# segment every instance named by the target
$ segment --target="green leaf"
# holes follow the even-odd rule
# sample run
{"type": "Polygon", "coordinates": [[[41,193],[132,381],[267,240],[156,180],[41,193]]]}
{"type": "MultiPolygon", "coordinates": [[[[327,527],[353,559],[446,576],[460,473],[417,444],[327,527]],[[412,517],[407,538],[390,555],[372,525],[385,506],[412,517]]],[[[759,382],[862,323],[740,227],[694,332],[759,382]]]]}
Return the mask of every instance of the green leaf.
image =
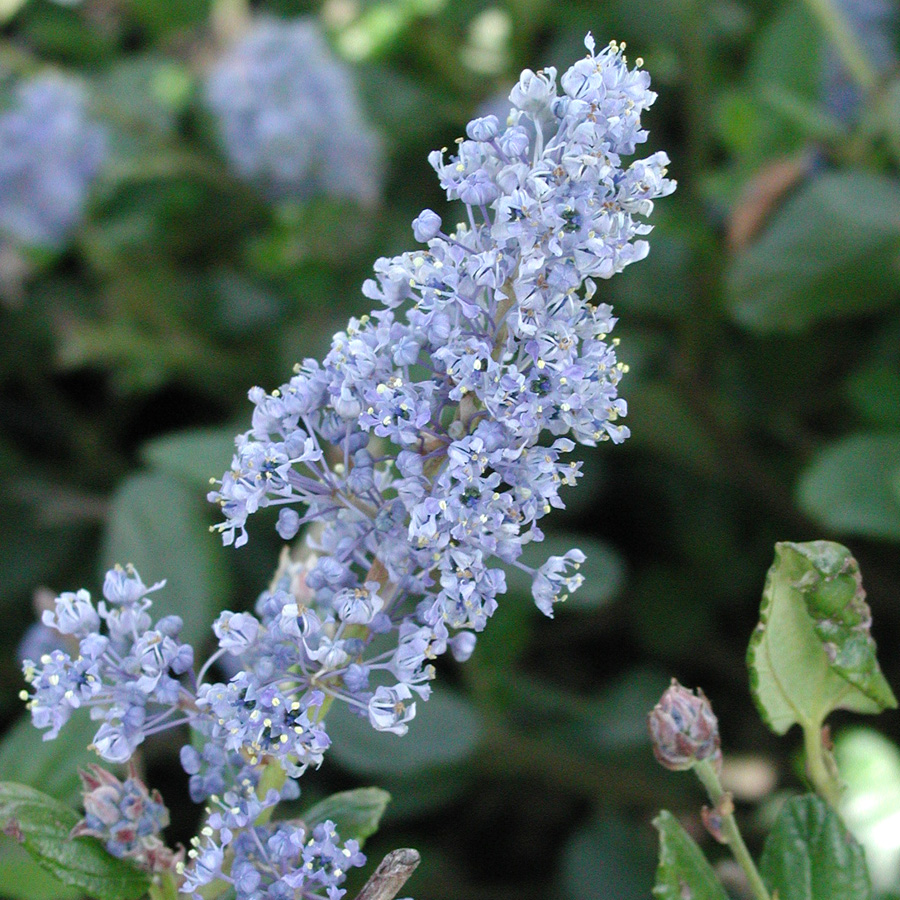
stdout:
{"type": "Polygon", "coordinates": [[[231,466],[235,446],[234,441],[235,429],[228,427],[194,429],[160,437],[145,444],[141,450],[142,457],[146,463],[162,471],[203,488],[204,492],[208,490],[210,477],[220,478],[231,466]]]}
{"type": "Polygon", "coordinates": [[[417,712],[405,736],[375,731],[368,720],[349,713],[345,704],[335,705],[328,715],[328,730],[333,742],[328,754],[349,771],[363,775],[395,776],[413,780],[423,771],[462,762],[474,752],[482,738],[482,726],[475,707],[459,694],[447,688],[436,688],[427,702],[416,700],[417,712]]]}
{"type": "Polygon", "coordinates": [[[779,900],[870,900],[873,896],[863,850],[824,801],[812,795],[788,799],[766,841],[760,863],[760,873],[770,891],[777,892],[779,900]]]}
{"type": "Polygon", "coordinates": [[[871,362],[857,370],[848,380],[846,387],[846,394],[856,411],[872,425],[884,428],[900,428],[900,360],[871,362]]]}
{"type": "Polygon", "coordinates": [[[355,839],[362,845],[366,839],[377,831],[381,819],[391,798],[388,792],[375,787],[370,787],[346,791],[334,794],[318,803],[300,817],[303,823],[310,829],[327,820],[334,822],[337,831],[343,841],[355,839]]]}
{"type": "Polygon", "coordinates": [[[0,827],[22,844],[46,870],[63,883],[76,887],[99,900],[134,900],[145,893],[149,885],[149,877],[129,862],[111,856],[96,839],[88,837],[70,838],[70,831],[80,819],[73,809],[30,787],[10,782],[2,782],[0,786],[0,827]]]}
{"type": "Polygon", "coordinates": [[[835,740],[833,753],[846,788],[840,797],[840,811],[847,826],[864,849],[873,886],[877,892],[900,889],[900,828],[896,827],[900,819],[900,747],[871,728],[855,727],[842,731],[835,740]]]}
{"type": "Polygon", "coordinates": [[[96,756],[87,749],[97,731],[98,723],[91,720],[87,709],[76,710],[64,728],[62,737],[55,740],[43,741],[41,732],[32,725],[30,715],[23,716],[4,736],[0,748],[0,770],[6,780],[39,788],[46,794],[61,802],[70,803],[80,797],[81,787],[78,769],[96,761],[96,756]]]}
{"type": "Polygon", "coordinates": [[[563,853],[561,871],[564,900],[596,900],[600,898],[614,898],[618,900],[645,900],[651,894],[653,858],[650,846],[646,842],[645,829],[618,815],[602,814],[574,833],[563,853]]]}
{"type": "Polygon", "coordinates": [[[716,477],[719,470],[718,454],[715,446],[697,417],[671,385],[660,382],[643,382],[629,407],[628,424],[632,431],[631,445],[646,447],[677,464],[683,465],[704,475],[716,477]]]}
{"type": "Polygon", "coordinates": [[[653,895],[661,900],[683,900],[686,896],[694,900],[728,900],[727,895],[701,849],[670,812],[664,810],[652,821],[659,834],[659,861],[653,895]]]}
{"type": "Polygon", "coordinates": [[[102,554],[104,571],[114,565],[132,563],[147,585],[166,578],[166,587],[152,595],[154,618],[172,614],[181,616],[184,622],[182,638],[198,647],[208,636],[210,623],[228,598],[224,573],[226,566],[219,539],[208,532],[209,521],[201,491],[188,489],[179,479],[165,473],[140,473],[126,478],[113,497],[102,554]]]}
{"type": "Polygon", "coordinates": [[[898,287],[897,257],[900,250],[900,187],[894,179],[858,171],[824,173],[802,188],[785,203],[761,237],[735,259],[726,277],[734,318],[748,328],[759,332],[798,331],[824,320],[879,310],[895,300],[898,287]],[[873,265],[873,259],[882,260],[882,264],[873,265]]]}
{"type": "Polygon", "coordinates": [[[749,644],[748,661],[752,694],[762,716],[771,729],[781,735],[797,722],[806,729],[819,726],[833,709],[846,709],[870,714],[898,704],[878,665],[874,642],[869,633],[870,611],[864,600],[858,564],[846,548],[833,542],[818,541],[806,543],[780,542],[775,546],[775,560],[768,573],[762,599],[760,621],[749,644]]]}
{"type": "Polygon", "coordinates": [[[21,846],[10,837],[0,836],[0,883],[3,896],[12,900],[76,900],[83,894],[78,889],[64,884],[44,870],[36,860],[21,846]]]}
{"type": "Polygon", "coordinates": [[[797,487],[797,501],[803,511],[825,527],[839,532],[873,538],[900,540],[900,499],[892,489],[892,481],[900,470],[900,432],[886,433],[864,433],[847,436],[827,446],[815,455],[803,473],[797,487]]]}

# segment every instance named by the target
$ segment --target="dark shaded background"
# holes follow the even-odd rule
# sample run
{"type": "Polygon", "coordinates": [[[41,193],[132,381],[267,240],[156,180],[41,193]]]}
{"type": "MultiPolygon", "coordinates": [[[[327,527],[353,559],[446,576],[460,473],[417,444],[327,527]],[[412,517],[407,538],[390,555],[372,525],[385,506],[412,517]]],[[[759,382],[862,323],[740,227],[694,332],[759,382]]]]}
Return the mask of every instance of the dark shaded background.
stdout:
{"type": "MultiPolygon", "coordinates": [[[[548,542],[588,552],[587,584],[551,622],[540,616],[517,583],[466,666],[441,670],[440,690],[403,741],[334,716],[335,746],[321,771],[304,776],[304,803],[345,786],[376,784],[395,795],[383,829],[369,846],[372,861],[392,846],[416,846],[425,860],[406,891],[421,900],[647,898],[651,892],[655,840],[650,821],[661,805],[683,814],[699,838],[699,792],[687,777],[658,769],[646,741],[644,719],[672,674],[712,698],[734,766],[727,772],[754,847],[780,795],[803,788],[796,733],[778,740],[761,725],[748,694],[744,655],[775,541],[832,538],[848,544],[860,560],[887,680],[900,688],[900,183],[900,88],[897,27],[888,1],[612,0],[608,2],[421,0],[253,3],[253,14],[322,16],[336,50],[352,66],[366,115],[385,141],[386,173],[381,198],[374,208],[321,195],[290,205],[272,203],[230,171],[202,96],[203,79],[241,8],[228,0],[86,0],[75,6],[5,2],[0,40],[0,105],[7,105],[17,82],[51,66],[80,76],[112,138],[112,159],[95,183],[86,215],[64,245],[53,250],[2,245],[0,323],[0,720],[8,732],[0,748],[0,774],[75,800],[73,772],[91,732],[77,722],[52,745],[23,723],[16,649],[46,592],[98,587],[109,563],[134,561],[147,583],[168,577],[167,600],[200,645],[217,610],[248,607],[273,573],[279,548],[270,517],[257,516],[247,548],[225,551],[206,529],[216,518],[205,502],[206,481],[229,465],[231,436],[249,425],[248,387],[280,385],[297,359],[321,355],[333,331],[369,308],[358,288],[376,258],[413,247],[409,223],[424,205],[451,216],[425,155],[460,135],[468,118],[509,90],[521,67],[567,66],[582,54],[584,34],[627,42],[629,55],[643,57],[660,97],[646,119],[652,149],[667,150],[680,188],[655,211],[650,257],[600,286],[601,297],[616,306],[632,437],[624,446],[583,451],[585,476],[565,511],[549,519],[548,542]],[[857,46],[855,75],[837,49],[841,33],[857,46]]],[[[172,808],[171,839],[187,841],[196,819],[171,737],[145,746],[141,762],[172,808]]],[[[0,896],[67,900],[72,891],[41,880],[8,839],[0,843],[0,896]]],[[[869,788],[885,801],[879,815],[900,814],[900,754],[875,742],[886,771],[869,788]]],[[[880,858],[880,888],[900,891],[900,837],[880,858]]],[[[874,723],[883,735],[900,741],[900,716],[890,712],[874,723]]]]}

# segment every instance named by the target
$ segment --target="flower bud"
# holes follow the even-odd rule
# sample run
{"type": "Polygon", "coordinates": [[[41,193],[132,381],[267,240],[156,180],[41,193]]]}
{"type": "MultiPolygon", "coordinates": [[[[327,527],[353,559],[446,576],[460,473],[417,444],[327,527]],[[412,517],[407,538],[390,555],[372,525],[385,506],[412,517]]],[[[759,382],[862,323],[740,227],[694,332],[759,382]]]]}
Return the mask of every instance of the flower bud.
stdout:
{"type": "Polygon", "coordinates": [[[711,759],[718,771],[721,765],[721,753],[717,719],[709,702],[700,689],[696,695],[673,679],[672,683],[649,715],[649,727],[654,753],[660,764],[672,770],[687,770],[703,760],[711,759]]]}

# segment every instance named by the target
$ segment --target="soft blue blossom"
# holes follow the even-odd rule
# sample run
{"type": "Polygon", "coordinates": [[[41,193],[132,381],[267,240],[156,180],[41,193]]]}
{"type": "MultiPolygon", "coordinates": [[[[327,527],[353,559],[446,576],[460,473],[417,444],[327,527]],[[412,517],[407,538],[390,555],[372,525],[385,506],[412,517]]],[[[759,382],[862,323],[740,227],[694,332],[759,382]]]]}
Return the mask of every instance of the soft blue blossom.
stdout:
{"type": "Polygon", "coordinates": [[[78,83],[60,76],[44,75],[18,85],[11,106],[0,114],[0,238],[21,245],[55,247],[61,245],[83,216],[90,188],[107,157],[106,131],[88,116],[86,95],[78,83]]]}
{"type": "Polygon", "coordinates": [[[219,58],[206,79],[205,100],[216,117],[228,158],[239,175],[254,182],[273,200],[302,199],[318,192],[372,203],[379,194],[382,172],[380,141],[362,115],[350,72],[332,53],[314,19],[281,20],[272,18],[260,20],[219,58]]]}
{"type": "Polygon", "coordinates": [[[646,215],[675,186],[665,178],[665,153],[622,163],[646,137],[639,118],[654,99],[646,72],[629,67],[616,44],[596,52],[588,38],[589,54],[556,80],[556,71],[525,72],[509,96],[513,107],[505,126],[492,114],[471,121],[452,158],[437,150],[429,157],[449,198],[463,200],[466,220],[448,233],[437,215],[426,209],[413,222],[413,233],[427,247],[378,262],[363,292],[380,306],[336,335],[325,361],[303,360],[290,381],[269,394],[254,387],[252,429],[238,438],[233,466],[210,496],[223,509],[223,541],[239,546],[247,540],[246,519],[262,506],[280,506],[279,533],[291,537],[308,522],[307,600],[297,603],[273,593],[263,603],[262,629],[282,647],[293,647],[297,689],[314,682],[384,730],[403,732],[414,712],[412,693],[427,697],[434,659],[448,649],[467,657],[507,587],[501,563],[528,569],[537,606],[547,614],[581,583],[579,550],[552,559],[535,572],[518,561],[524,544],[543,539],[539,520],[564,504],[561,491],[579,478],[579,464],[565,459],[578,443],[621,442],[629,433],[620,421],[628,409],[617,388],[626,367],[617,360],[611,307],[593,301],[597,278],[607,278],[648,253],[646,215]],[[396,650],[357,663],[376,634],[396,632],[396,650]],[[377,671],[396,680],[371,690],[371,675],[377,671]],[[349,627],[369,626],[364,637],[349,627]]]}

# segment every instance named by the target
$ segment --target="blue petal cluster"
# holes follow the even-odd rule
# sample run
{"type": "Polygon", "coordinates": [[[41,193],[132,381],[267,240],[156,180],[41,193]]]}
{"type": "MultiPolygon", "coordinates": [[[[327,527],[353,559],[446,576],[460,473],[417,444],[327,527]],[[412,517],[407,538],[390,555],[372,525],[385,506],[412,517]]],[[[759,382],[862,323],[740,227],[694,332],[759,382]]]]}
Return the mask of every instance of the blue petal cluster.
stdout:
{"type": "Polygon", "coordinates": [[[83,215],[89,189],[107,156],[106,131],[87,115],[85,95],[77,83],[55,76],[43,76],[18,85],[12,106],[0,116],[0,238],[22,245],[55,247],[61,244],[83,215]]]}
{"type": "Polygon", "coordinates": [[[43,624],[78,642],[78,653],[73,656],[60,649],[40,657],[39,661],[24,660],[24,674],[32,692],[23,691],[36,728],[49,729],[44,740],[55,738],[75,708],[90,707],[92,718],[104,720],[94,738],[93,747],[101,757],[112,762],[126,762],[147,736],[185,721],[184,708],[193,705],[193,699],[177,678],[193,668],[193,649],[177,639],[183,623],[178,616],[167,616],[154,624],[147,611],[152,603],[146,595],[164,586],[162,582],[147,588],[133,569],[116,568],[107,573],[103,589],[104,599],[95,607],[87,590],[62,594],[56,601],[55,610],[43,613],[43,624]]]}
{"type": "Polygon", "coordinates": [[[227,872],[222,870],[226,856],[221,846],[209,837],[196,842],[197,846],[188,853],[194,861],[193,866],[185,871],[184,891],[196,891],[215,878],[233,885],[237,896],[243,900],[292,900],[297,897],[324,898],[339,900],[347,892],[341,886],[349,869],[363,865],[366,860],[355,840],[341,842],[333,822],[326,821],[309,830],[301,824],[286,821],[262,826],[252,826],[241,831],[231,844],[227,872]]]}
{"type": "Polygon", "coordinates": [[[206,102],[216,117],[229,160],[240,176],[257,183],[272,200],[301,199],[317,192],[372,203],[378,196],[382,174],[381,143],[361,114],[350,72],[332,55],[314,19],[287,20],[263,19],[223,54],[209,74],[205,88],[206,102]]]}
{"type": "Polygon", "coordinates": [[[629,67],[615,43],[598,52],[588,37],[589,55],[563,74],[559,93],[555,71],[524,72],[509,97],[513,108],[505,127],[493,115],[471,121],[452,158],[438,150],[429,157],[449,198],[463,202],[467,220],[448,233],[436,212],[425,210],[413,223],[414,236],[428,247],[375,263],[376,276],[362,290],[380,306],[336,335],[323,364],[307,358],[290,381],[271,393],[254,387],[252,430],[239,437],[233,464],[209,498],[220,505],[226,521],[219,526],[226,544],[244,544],[247,518],[260,507],[280,505],[278,532],[287,541],[308,523],[307,546],[312,558],[304,580],[313,597],[302,606],[273,594],[267,621],[250,626],[261,634],[288,635],[303,661],[293,660],[326,695],[347,701],[381,730],[403,733],[414,712],[413,695],[427,699],[433,659],[449,649],[465,658],[505,589],[504,563],[528,570],[536,604],[547,614],[583,580],[576,570],[585,557],[576,549],[532,571],[518,560],[525,543],[543,539],[538,521],[563,502],[559,491],[577,480],[580,466],[564,459],[577,443],[622,442],[629,432],[618,420],[627,412],[617,386],[626,367],[616,359],[611,307],[591,302],[597,279],[609,277],[647,254],[645,215],[675,185],[665,178],[666,154],[622,164],[645,137],[639,116],[654,100],[646,72],[629,67]],[[368,645],[387,632],[395,634],[392,651],[366,659],[368,645]]]}

